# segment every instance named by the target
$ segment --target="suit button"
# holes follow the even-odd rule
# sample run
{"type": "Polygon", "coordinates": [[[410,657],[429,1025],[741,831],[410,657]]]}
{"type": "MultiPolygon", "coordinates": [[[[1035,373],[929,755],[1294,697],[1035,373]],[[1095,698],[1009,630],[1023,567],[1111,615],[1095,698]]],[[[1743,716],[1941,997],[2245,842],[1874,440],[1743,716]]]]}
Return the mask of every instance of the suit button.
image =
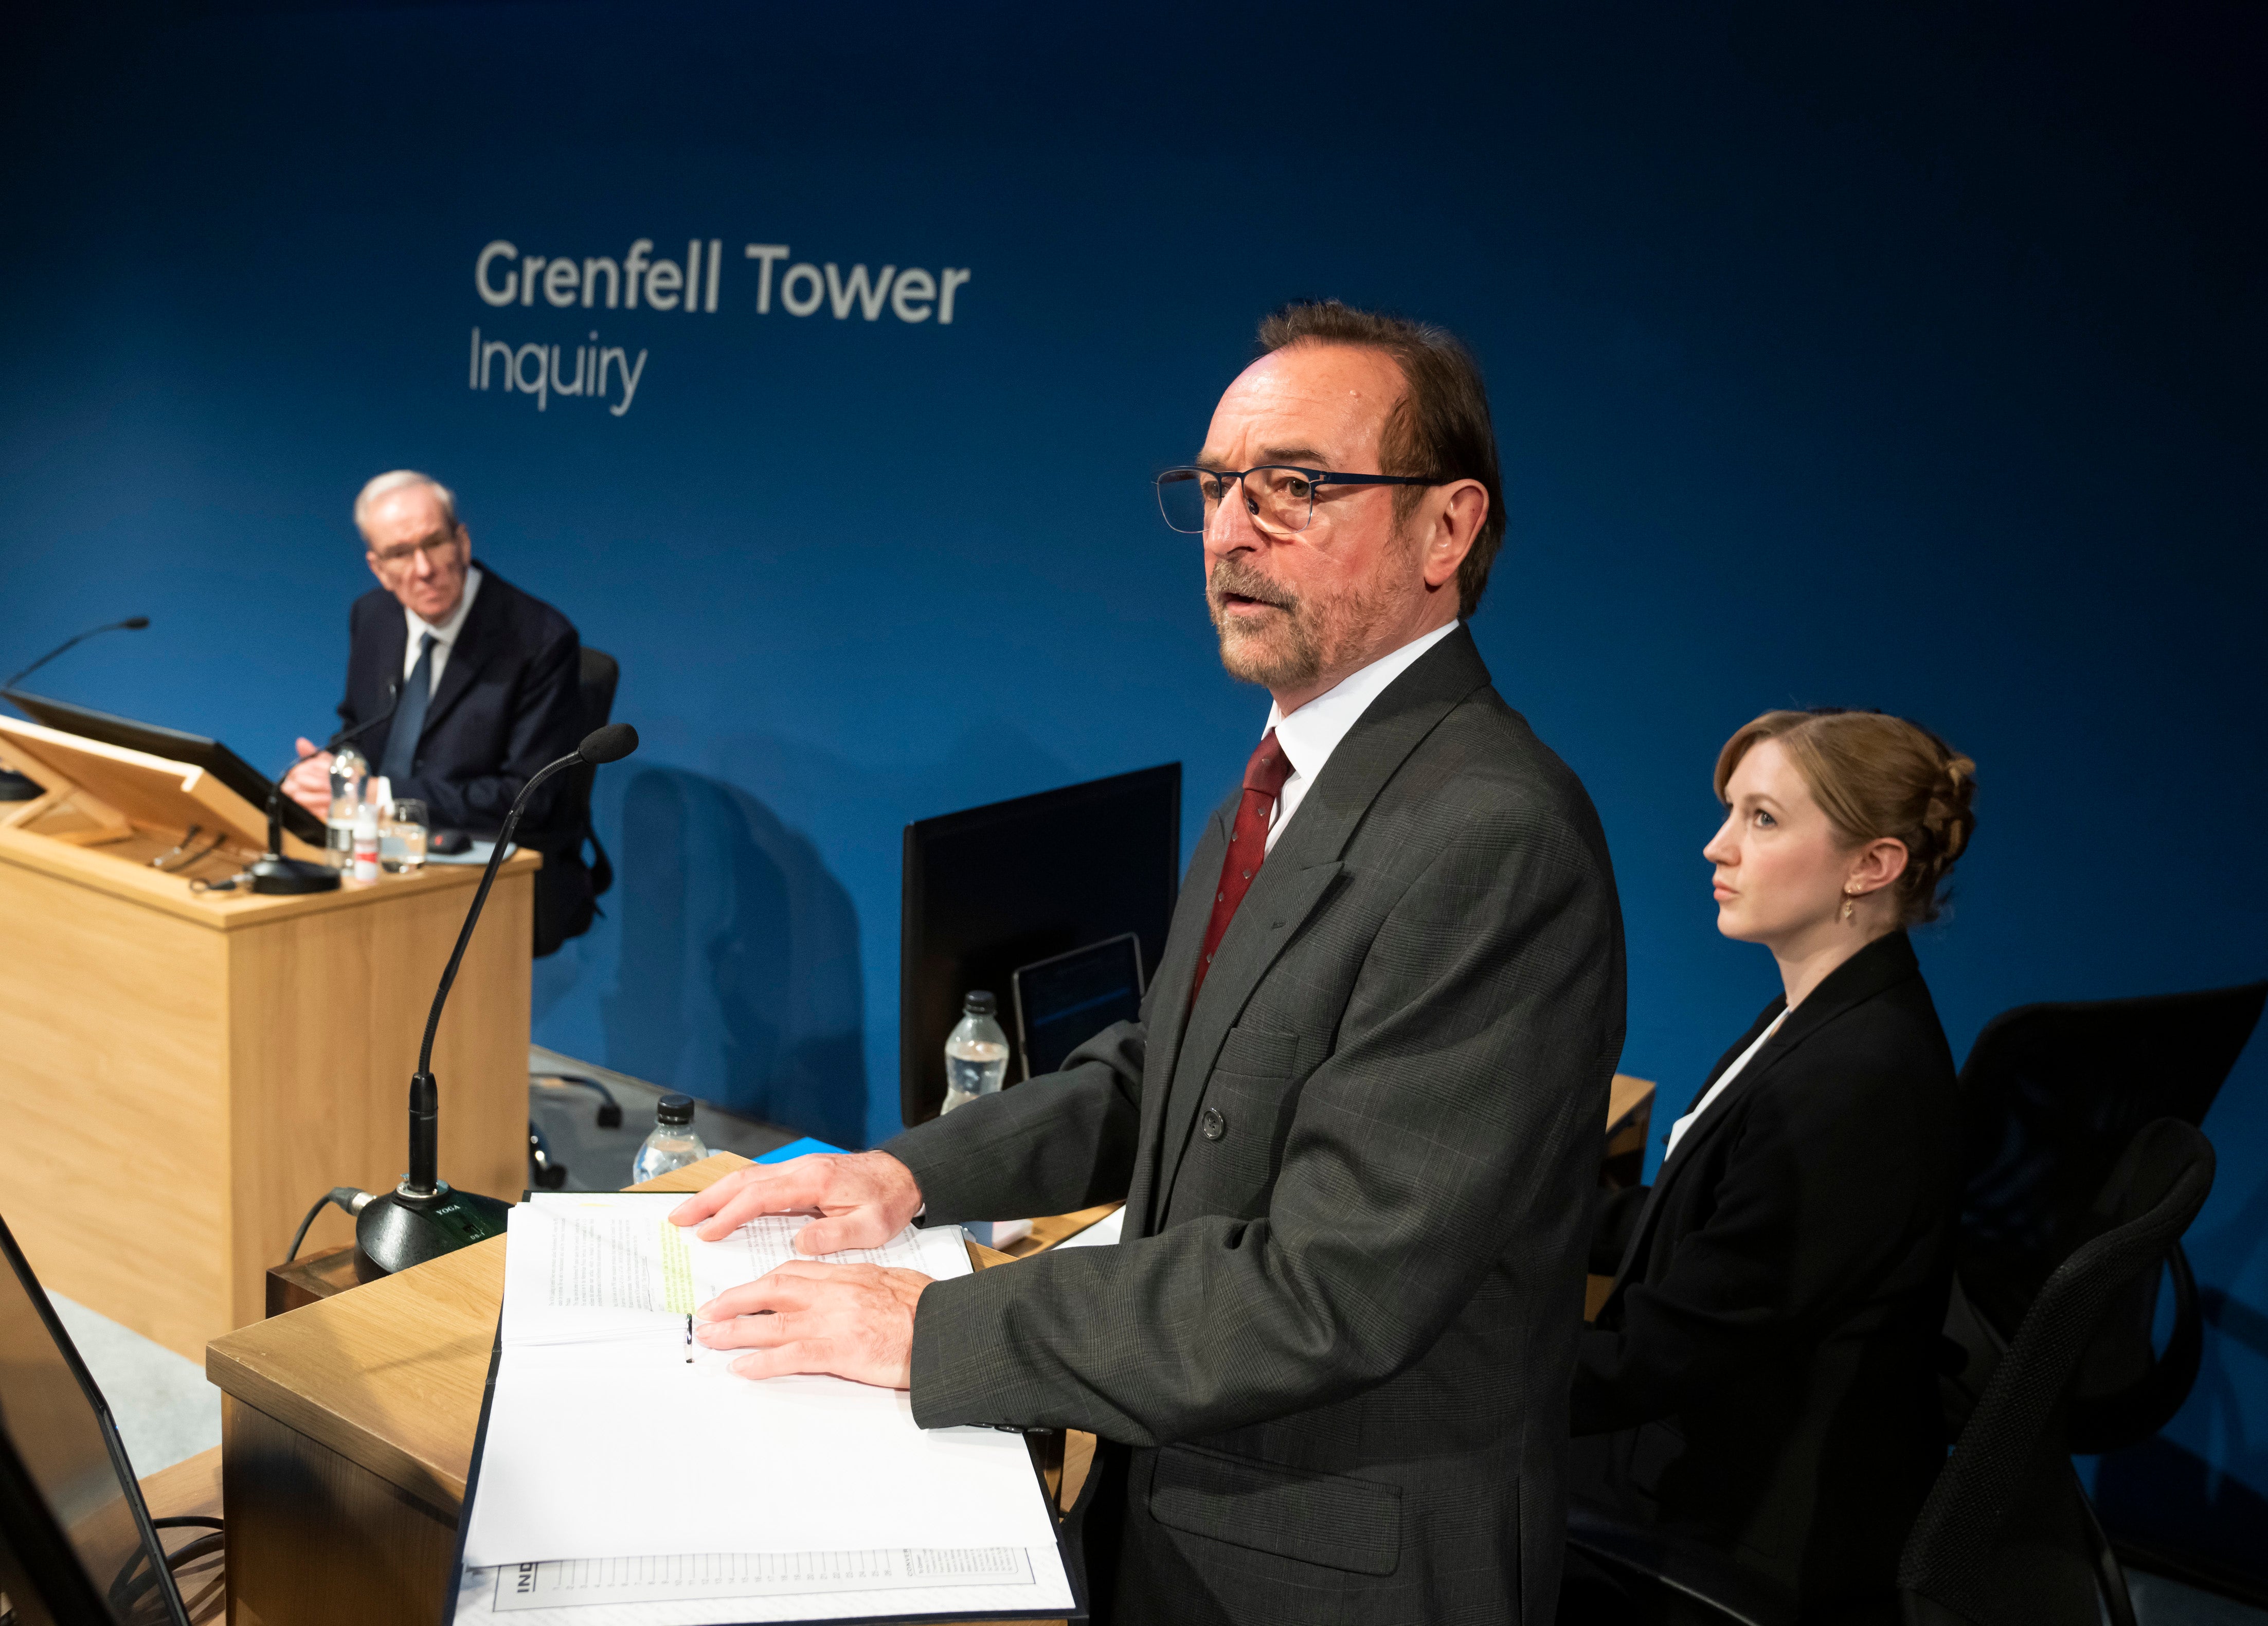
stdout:
{"type": "Polygon", "coordinates": [[[1204,1137],[1210,1141],[1219,1141],[1225,1136],[1227,1127],[1225,1116],[1216,1108],[1209,1107],[1203,1113],[1200,1122],[1200,1130],[1204,1137]]]}

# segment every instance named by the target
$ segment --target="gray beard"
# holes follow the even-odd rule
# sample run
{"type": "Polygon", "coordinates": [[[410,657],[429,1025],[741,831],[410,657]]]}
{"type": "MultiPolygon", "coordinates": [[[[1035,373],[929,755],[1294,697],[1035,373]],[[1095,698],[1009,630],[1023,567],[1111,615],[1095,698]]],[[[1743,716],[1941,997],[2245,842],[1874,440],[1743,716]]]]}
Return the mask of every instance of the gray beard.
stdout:
{"type": "Polygon", "coordinates": [[[1304,688],[1349,654],[1374,645],[1389,606],[1366,601],[1359,586],[1333,596],[1297,596],[1263,573],[1233,557],[1216,566],[1207,583],[1208,608],[1219,636],[1223,666],[1233,677],[1275,690],[1304,688]],[[1229,592],[1278,605],[1285,619],[1268,628],[1246,629],[1231,621],[1223,611],[1220,599],[1229,592]]]}
{"type": "Polygon", "coordinates": [[[1232,557],[1216,567],[1206,585],[1208,610],[1219,636],[1223,666],[1233,678],[1272,689],[1305,686],[1322,670],[1324,652],[1317,629],[1301,600],[1257,570],[1232,557]],[[1231,621],[1223,608],[1222,599],[1231,592],[1278,605],[1284,620],[1268,628],[1247,628],[1231,621]]]}

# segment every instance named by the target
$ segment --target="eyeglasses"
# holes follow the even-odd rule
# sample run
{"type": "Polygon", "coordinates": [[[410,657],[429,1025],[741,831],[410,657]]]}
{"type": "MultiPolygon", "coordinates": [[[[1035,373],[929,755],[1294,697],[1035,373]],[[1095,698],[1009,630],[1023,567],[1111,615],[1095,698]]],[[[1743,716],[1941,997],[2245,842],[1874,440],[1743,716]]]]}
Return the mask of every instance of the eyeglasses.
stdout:
{"type": "Polygon", "coordinates": [[[1155,482],[1160,508],[1166,523],[1177,533],[1206,534],[1231,482],[1240,485],[1248,513],[1257,529],[1279,535],[1304,531],[1312,520],[1317,488],[1328,485],[1432,485],[1443,482],[1434,478],[1339,473],[1286,466],[1261,466],[1241,472],[1191,467],[1171,468],[1158,475],[1155,482]]]}
{"type": "Polygon", "coordinates": [[[391,568],[405,564],[413,554],[423,552],[431,564],[444,567],[453,563],[453,551],[460,541],[459,531],[453,529],[383,550],[371,550],[372,558],[381,566],[391,568]]]}

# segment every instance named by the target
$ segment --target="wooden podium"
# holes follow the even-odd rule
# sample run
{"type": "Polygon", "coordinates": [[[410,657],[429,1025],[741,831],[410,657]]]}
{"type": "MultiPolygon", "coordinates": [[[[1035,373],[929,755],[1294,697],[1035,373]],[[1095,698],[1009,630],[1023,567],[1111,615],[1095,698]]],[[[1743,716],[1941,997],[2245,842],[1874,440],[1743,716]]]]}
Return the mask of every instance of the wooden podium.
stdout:
{"type": "MultiPolygon", "coordinates": [[[[0,759],[46,789],[40,799],[0,807],[0,1210],[46,1285],[194,1359],[210,1340],[263,1316],[265,1268],[282,1261],[307,1205],[337,1184],[384,1191],[401,1178],[407,1156],[407,1093],[427,1010],[481,873],[476,866],[441,865],[302,897],[194,889],[234,873],[265,847],[266,814],[196,767],[0,717],[0,759]]],[[[523,850],[504,864],[460,974],[436,1042],[442,1174],[460,1187],[512,1200],[526,1185],[534,854],[523,850]]],[[[350,1220],[333,1208],[316,1220],[307,1247],[350,1241],[350,1220]]],[[[287,835],[289,856],[322,857],[287,835]]]]}

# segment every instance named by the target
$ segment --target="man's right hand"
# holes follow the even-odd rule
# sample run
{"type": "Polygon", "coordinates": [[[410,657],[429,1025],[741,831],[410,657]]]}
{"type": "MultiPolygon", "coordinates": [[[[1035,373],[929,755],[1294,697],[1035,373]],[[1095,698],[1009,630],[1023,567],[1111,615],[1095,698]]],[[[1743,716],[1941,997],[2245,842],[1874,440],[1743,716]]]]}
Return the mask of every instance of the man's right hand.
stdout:
{"type": "Polygon", "coordinates": [[[885,1151],[850,1154],[808,1154],[775,1166],[756,1165],[733,1172],[680,1204],[669,1216],[675,1225],[698,1226],[697,1234],[708,1240],[719,1240],[751,1218],[767,1215],[816,1212],[821,1216],[799,1232],[794,1242],[799,1252],[814,1255],[883,1245],[913,1219],[924,1203],[915,1176],[902,1162],[885,1151]]]}
{"type": "Polygon", "coordinates": [[[332,798],[330,785],[331,754],[322,751],[305,736],[295,741],[300,760],[289,772],[283,783],[285,794],[320,819],[329,817],[332,798]]]}

